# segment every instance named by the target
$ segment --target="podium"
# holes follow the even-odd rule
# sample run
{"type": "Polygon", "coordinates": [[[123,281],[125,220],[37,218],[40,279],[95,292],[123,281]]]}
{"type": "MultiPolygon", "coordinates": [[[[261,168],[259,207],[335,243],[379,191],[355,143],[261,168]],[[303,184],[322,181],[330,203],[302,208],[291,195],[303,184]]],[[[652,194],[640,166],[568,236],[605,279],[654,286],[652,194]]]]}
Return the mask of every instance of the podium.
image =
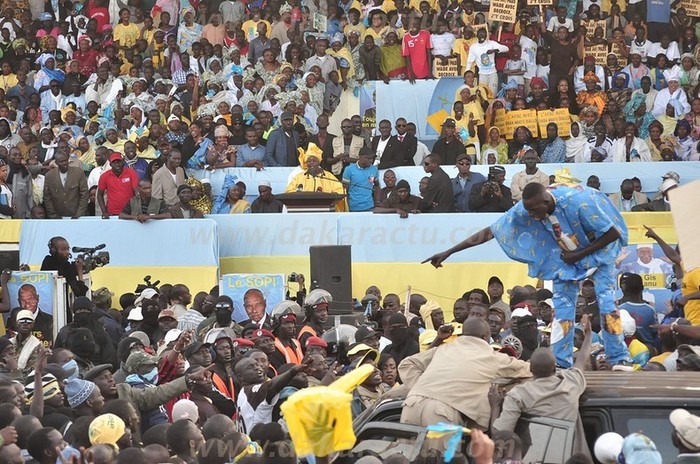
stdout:
{"type": "Polygon", "coordinates": [[[323,212],[334,212],[336,204],[344,199],[345,195],[323,192],[292,192],[276,195],[275,198],[282,202],[286,207],[288,212],[292,213],[323,212]]]}

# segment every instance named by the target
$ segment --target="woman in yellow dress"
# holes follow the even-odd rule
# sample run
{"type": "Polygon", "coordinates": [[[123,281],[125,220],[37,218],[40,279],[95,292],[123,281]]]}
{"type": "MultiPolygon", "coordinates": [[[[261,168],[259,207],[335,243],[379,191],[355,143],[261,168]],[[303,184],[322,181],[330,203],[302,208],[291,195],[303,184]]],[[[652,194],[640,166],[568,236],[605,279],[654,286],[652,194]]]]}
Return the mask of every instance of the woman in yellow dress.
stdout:
{"type": "Polygon", "coordinates": [[[370,25],[364,32],[361,37],[361,41],[362,43],[367,36],[373,37],[376,46],[381,47],[383,44],[383,39],[386,32],[388,31],[389,27],[387,23],[386,15],[380,10],[374,10],[371,12],[370,25]]]}
{"type": "Polygon", "coordinates": [[[598,108],[598,114],[602,114],[606,106],[608,95],[603,91],[596,88],[600,83],[600,81],[593,71],[589,71],[583,78],[586,88],[586,90],[579,92],[576,98],[579,107],[594,106],[598,108]]]}

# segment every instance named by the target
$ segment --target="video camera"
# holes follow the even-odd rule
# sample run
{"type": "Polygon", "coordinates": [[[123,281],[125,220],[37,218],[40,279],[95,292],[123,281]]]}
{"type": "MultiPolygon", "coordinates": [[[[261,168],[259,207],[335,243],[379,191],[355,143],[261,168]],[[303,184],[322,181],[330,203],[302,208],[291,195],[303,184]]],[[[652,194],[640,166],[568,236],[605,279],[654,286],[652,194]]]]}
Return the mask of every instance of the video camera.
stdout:
{"type": "Polygon", "coordinates": [[[109,264],[110,260],[109,252],[106,251],[97,253],[106,247],[106,244],[101,244],[91,248],[72,247],[72,252],[78,254],[77,259],[81,259],[84,263],[84,272],[90,272],[95,269],[109,264]]]}

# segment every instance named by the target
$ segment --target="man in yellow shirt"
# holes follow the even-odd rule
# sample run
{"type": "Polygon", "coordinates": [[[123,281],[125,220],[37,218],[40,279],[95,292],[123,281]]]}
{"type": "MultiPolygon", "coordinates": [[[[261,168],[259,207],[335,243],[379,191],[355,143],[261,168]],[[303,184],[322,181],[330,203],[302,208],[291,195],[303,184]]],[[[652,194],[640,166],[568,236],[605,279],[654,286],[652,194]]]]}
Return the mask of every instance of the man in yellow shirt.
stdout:
{"type": "Polygon", "coordinates": [[[681,292],[682,294],[681,298],[678,300],[678,304],[684,305],[684,310],[685,318],[689,320],[693,326],[700,325],[700,268],[697,268],[685,273],[682,280],[681,292]]]}
{"type": "Polygon", "coordinates": [[[242,29],[245,34],[248,41],[249,42],[255,39],[258,35],[258,23],[262,22],[266,24],[266,35],[269,39],[272,28],[269,22],[261,18],[261,13],[260,8],[254,7],[251,11],[252,18],[246,21],[242,25],[242,29]]]}

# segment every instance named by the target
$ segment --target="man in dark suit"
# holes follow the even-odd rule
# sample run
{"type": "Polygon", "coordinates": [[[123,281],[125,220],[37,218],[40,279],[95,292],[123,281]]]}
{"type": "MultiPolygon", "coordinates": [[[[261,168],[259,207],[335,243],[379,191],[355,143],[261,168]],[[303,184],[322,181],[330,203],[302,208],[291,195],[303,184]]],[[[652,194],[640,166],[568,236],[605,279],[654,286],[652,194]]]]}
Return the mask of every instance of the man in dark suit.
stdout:
{"type": "Polygon", "coordinates": [[[424,161],[424,172],[431,174],[430,178],[420,206],[422,212],[441,213],[454,212],[454,202],[452,184],[449,175],[440,168],[441,159],[439,155],[435,154],[430,154],[424,161]]]}
{"type": "Polygon", "coordinates": [[[398,150],[400,154],[401,163],[392,166],[413,166],[414,164],[413,159],[416,153],[418,141],[415,135],[408,133],[408,122],[403,118],[399,118],[396,120],[395,127],[397,132],[396,139],[399,143],[398,150]]]}
{"type": "Polygon", "coordinates": [[[272,330],[272,326],[270,318],[266,311],[266,301],[262,292],[258,289],[253,288],[246,291],[243,298],[244,308],[249,318],[247,320],[240,322],[240,325],[244,327],[250,324],[255,324],[260,329],[272,330]]]}
{"type": "Polygon", "coordinates": [[[299,166],[298,160],[299,134],[293,130],[294,120],[294,115],[290,112],[285,111],[280,115],[281,127],[273,130],[268,137],[265,149],[264,166],[299,166]]]}
{"type": "Polygon", "coordinates": [[[44,204],[47,218],[57,218],[65,217],[78,218],[87,214],[87,207],[89,198],[86,178],[81,168],[69,167],[69,156],[65,153],[58,153],[55,157],[57,168],[49,171],[45,176],[44,193],[44,204]]]}
{"type": "Polygon", "coordinates": [[[399,166],[405,165],[405,161],[403,158],[403,153],[400,152],[400,144],[397,138],[391,135],[391,124],[389,120],[383,120],[379,122],[379,129],[380,135],[372,138],[370,146],[371,150],[376,154],[376,157],[379,161],[378,169],[388,169],[399,166]]]}
{"type": "Polygon", "coordinates": [[[328,133],[329,120],[327,114],[322,114],[317,117],[316,123],[318,128],[318,133],[309,137],[309,141],[313,143],[322,150],[324,160],[333,157],[333,139],[336,138],[336,135],[328,133]]]}

